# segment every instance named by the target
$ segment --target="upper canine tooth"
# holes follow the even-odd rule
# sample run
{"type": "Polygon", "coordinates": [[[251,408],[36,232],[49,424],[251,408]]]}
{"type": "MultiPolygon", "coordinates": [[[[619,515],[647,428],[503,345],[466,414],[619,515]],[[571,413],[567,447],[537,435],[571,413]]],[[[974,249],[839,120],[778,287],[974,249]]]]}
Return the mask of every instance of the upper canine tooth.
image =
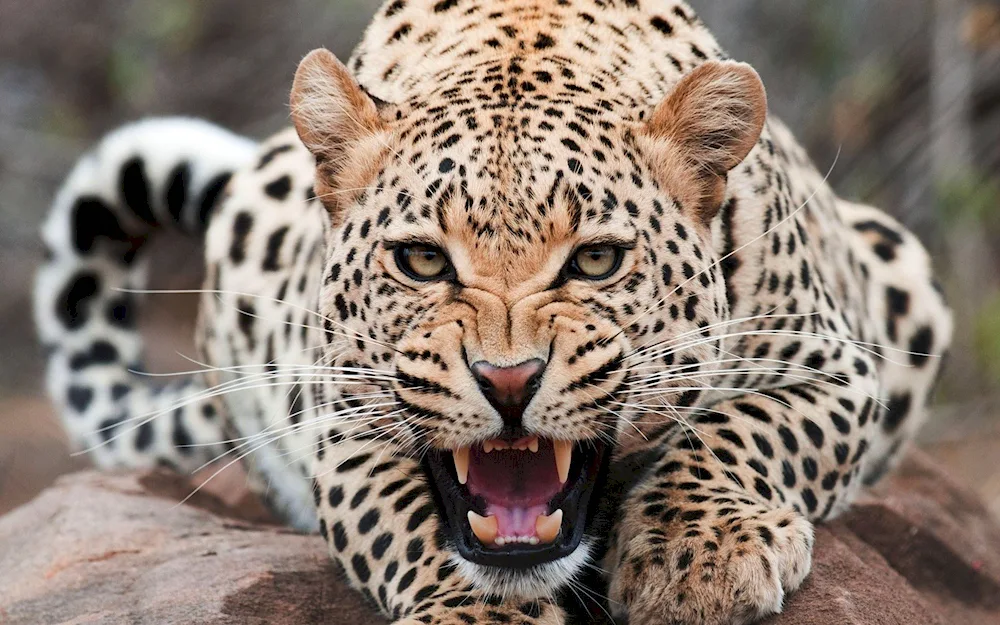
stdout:
{"type": "Polygon", "coordinates": [[[565,483],[568,479],[570,469],[572,461],[573,442],[569,441],[554,440],[553,443],[557,470],[560,482],[565,483]]]}
{"type": "Polygon", "coordinates": [[[468,447],[462,447],[457,449],[453,450],[453,458],[459,483],[463,485],[467,484],[469,468],[470,448],[468,447]]]}
{"type": "Polygon", "coordinates": [[[467,517],[474,535],[485,545],[491,545],[497,540],[498,530],[498,521],[495,516],[483,517],[472,511],[468,511],[467,517]]]}
{"type": "Polygon", "coordinates": [[[484,441],[483,443],[483,447],[484,453],[490,453],[494,450],[494,446],[492,442],[493,441],[484,441]]]}
{"type": "Polygon", "coordinates": [[[532,437],[527,444],[527,448],[533,453],[537,453],[539,448],[539,442],[537,437],[532,437]]]}
{"type": "Polygon", "coordinates": [[[561,509],[557,509],[551,516],[540,515],[536,518],[535,529],[538,539],[542,543],[550,543],[554,541],[560,531],[563,518],[563,513],[561,509]]]}

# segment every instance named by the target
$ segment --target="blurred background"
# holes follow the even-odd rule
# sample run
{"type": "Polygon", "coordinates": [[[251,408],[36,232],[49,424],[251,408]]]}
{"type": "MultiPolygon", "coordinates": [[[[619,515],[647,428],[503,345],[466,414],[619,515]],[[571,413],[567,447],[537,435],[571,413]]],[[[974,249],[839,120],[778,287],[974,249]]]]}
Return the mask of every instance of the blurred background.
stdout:
{"type": "MultiPolygon", "coordinates": [[[[921,445],[946,464],[956,478],[978,490],[1000,515],[1000,0],[691,0],[694,7],[734,57],[752,63],[765,79],[772,109],[788,123],[842,196],[881,206],[920,235],[936,257],[939,275],[956,313],[957,335],[938,394],[937,412],[923,432],[921,445]]],[[[121,123],[150,115],[199,116],[259,139],[287,125],[287,94],[297,61],[313,48],[325,45],[345,60],[379,2],[375,0],[31,0],[0,0],[0,514],[27,500],[60,473],[87,465],[81,458],[71,458],[43,395],[42,361],[31,322],[30,290],[34,268],[42,257],[37,232],[55,190],[76,159],[103,134],[121,123]]],[[[151,368],[160,372],[189,368],[178,352],[192,356],[194,301],[183,296],[161,295],[147,301],[142,322],[151,341],[151,368]]],[[[162,269],[154,273],[153,288],[197,288],[201,257],[196,243],[169,239],[158,241],[162,269]]]]}

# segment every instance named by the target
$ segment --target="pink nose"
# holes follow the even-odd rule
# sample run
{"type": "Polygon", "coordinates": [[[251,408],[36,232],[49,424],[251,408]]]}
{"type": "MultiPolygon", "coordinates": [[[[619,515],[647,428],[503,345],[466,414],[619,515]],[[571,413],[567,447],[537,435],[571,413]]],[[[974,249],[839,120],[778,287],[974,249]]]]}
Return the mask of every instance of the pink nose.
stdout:
{"type": "Polygon", "coordinates": [[[524,411],[539,388],[546,363],[540,359],[533,359],[511,367],[496,367],[485,361],[475,362],[470,368],[484,395],[490,403],[500,414],[508,428],[517,429],[521,427],[521,421],[524,411]]]}

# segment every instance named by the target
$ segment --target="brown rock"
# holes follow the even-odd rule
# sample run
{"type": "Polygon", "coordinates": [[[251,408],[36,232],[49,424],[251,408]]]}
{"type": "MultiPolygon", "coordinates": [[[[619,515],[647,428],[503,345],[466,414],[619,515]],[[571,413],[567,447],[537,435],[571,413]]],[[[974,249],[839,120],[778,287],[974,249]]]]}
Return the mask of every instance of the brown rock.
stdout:
{"type": "MultiPolygon", "coordinates": [[[[234,508],[212,496],[199,494],[178,506],[192,488],[184,479],[169,474],[115,475],[84,473],[64,478],[33,502],[0,519],[0,625],[48,623],[230,624],[243,623],[370,625],[384,623],[346,586],[319,537],[299,535],[263,520],[259,506],[251,501],[234,508]]],[[[767,625],[1000,625],[1000,527],[973,495],[944,476],[920,455],[910,459],[894,477],[837,521],[818,529],[813,572],[801,590],[789,598],[784,614],[768,620],[767,625]]]]}
{"type": "Polygon", "coordinates": [[[29,504],[0,519],[0,625],[75,624],[275,624],[302,625],[322,623],[378,625],[386,621],[374,617],[361,598],[344,583],[319,536],[300,535],[276,525],[244,520],[241,516],[260,517],[257,505],[232,509],[210,495],[196,495],[181,506],[177,502],[192,491],[184,479],[162,472],[139,475],[111,475],[90,472],[67,475],[29,504]]]}

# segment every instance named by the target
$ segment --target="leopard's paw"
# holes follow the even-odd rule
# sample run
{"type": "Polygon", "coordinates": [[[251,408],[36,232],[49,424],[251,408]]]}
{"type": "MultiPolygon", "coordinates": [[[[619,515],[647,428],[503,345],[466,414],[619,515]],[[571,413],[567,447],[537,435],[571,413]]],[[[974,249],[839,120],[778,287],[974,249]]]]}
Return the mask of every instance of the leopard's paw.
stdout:
{"type": "Polygon", "coordinates": [[[745,625],[781,611],[785,595],[798,588],[810,571],[813,534],[811,523],[791,511],[775,511],[743,520],[733,519],[717,526],[700,529],[687,527],[683,535],[670,538],[658,530],[647,531],[632,539],[624,551],[612,580],[610,600],[618,616],[626,618],[629,625],[745,625]]]}

